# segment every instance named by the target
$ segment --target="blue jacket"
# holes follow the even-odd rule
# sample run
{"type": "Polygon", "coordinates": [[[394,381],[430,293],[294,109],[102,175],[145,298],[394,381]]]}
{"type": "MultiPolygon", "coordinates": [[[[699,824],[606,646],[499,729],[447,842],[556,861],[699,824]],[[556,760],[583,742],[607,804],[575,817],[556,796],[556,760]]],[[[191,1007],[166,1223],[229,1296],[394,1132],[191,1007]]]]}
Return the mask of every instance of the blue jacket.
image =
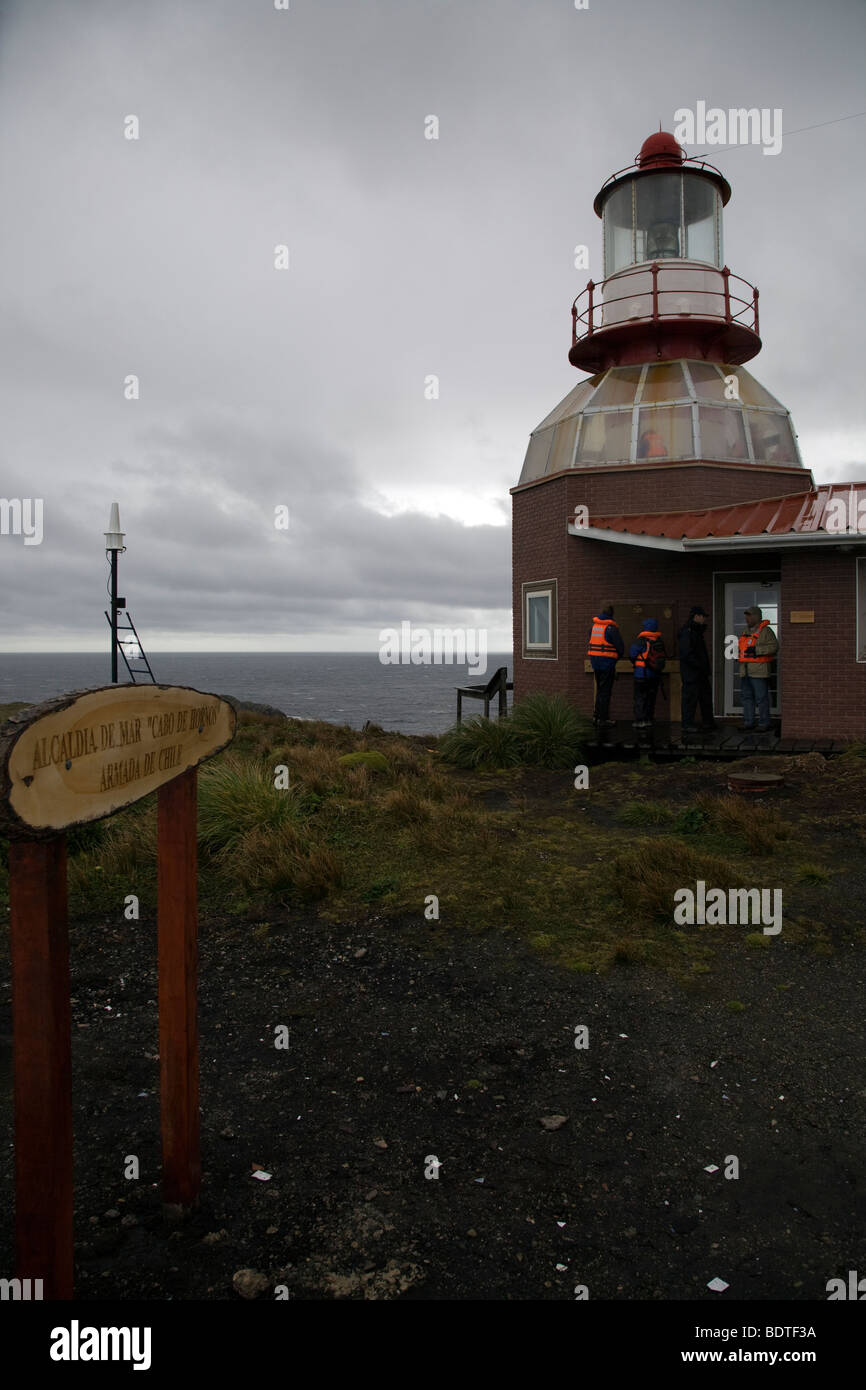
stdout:
{"type": "MultiPolygon", "coordinates": [[[[658,621],[654,619],[648,619],[644,625],[644,631],[649,634],[653,634],[651,645],[656,654],[663,658],[667,657],[663,641],[660,635],[658,621]]],[[[649,640],[645,637],[632,643],[629,652],[629,658],[633,663],[649,649],[649,640]]],[[[634,678],[639,681],[660,679],[661,671],[653,671],[645,665],[635,667],[634,678]]]]}

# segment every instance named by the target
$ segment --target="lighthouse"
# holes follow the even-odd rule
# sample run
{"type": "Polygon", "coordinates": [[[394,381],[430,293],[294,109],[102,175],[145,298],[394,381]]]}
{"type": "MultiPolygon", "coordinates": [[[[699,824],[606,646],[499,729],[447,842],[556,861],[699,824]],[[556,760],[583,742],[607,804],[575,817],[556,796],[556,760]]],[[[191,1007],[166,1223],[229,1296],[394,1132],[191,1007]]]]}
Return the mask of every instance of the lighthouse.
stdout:
{"type": "MultiPolygon", "coordinates": [[[[866,491],[864,480],[819,489],[802,461],[789,410],[744,366],[761,352],[759,290],[725,263],[723,223],[732,188],[720,171],[702,159],[689,158],[672,134],[660,130],[646,138],[633,164],[608,177],[593,200],[601,223],[603,276],[589,282],[572,304],[569,360],[582,379],[532,432],[518,483],[513,489],[514,699],[536,690],[562,694],[590,714],[594,689],[586,648],[594,610],[603,600],[614,604],[626,648],[648,617],[657,618],[669,654],[676,655],[678,629],[698,603],[709,612],[715,714],[721,724],[741,717],[738,663],[725,657],[749,607],[760,606],[781,640],[771,691],[776,733],[803,737],[812,717],[794,663],[784,663],[793,621],[800,653],[814,638],[816,665],[821,651],[815,595],[803,584],[806,571],[836,594],[851,628],[844,685],[854,694],[820,716],[825,730],[840,735],[866,724],[866,534],[841,537],[830,517],[855,513],[866,491]]],[[[619,680],[612,715],[630,719],[631,680],[619,680]]],[[[680,714],[678,662],[669,662],[672,724],[680,714]]]]}

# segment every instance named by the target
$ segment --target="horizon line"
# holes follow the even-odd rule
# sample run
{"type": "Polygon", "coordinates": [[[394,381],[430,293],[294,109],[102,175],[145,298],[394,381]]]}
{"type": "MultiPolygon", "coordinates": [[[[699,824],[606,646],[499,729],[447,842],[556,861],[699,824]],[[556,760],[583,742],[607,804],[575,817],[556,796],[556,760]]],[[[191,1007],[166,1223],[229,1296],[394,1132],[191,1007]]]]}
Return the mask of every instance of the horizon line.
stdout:
{"type": "MultiPolygon", "coordinates": [[[[172,656],[192,656],[213,654],[228,655],[260,655],[264,654],[285,655],[322,654],[333,655],[379,655],[378,649],[227,649],[220,648],[179,651],[149,648],[149,655],[172,656]]],[[[107,655],[102,648],[88,649],[67,649],[63,650],[51,649],[40,650],[26,649],[0,649],[0,657],[8,655],[37,655],[60,656],[107,655]]],[[[513,648],[502,647],[488,649],[492,651],[507,652],[513,648]]]]}

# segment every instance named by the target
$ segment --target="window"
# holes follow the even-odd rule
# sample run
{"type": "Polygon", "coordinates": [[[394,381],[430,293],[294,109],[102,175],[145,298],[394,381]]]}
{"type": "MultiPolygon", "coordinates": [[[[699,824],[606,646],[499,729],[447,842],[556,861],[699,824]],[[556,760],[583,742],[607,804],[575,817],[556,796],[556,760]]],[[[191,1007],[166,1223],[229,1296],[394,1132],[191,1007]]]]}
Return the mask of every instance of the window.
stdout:
{"type": "Polygon", "coordinates": [[[561,422],[555,427],[553,443],[547,462],[546,470],[548,474],[557,472],[572,466],[577,428],[579,421],[579,416],[575,415],[570,418],[561,422]]]}
{"type": "Polygon", "coordinates": [[[523,657],[557,658],[557,580],[523,583],[523,657]]]}
{"type": "Polygon", "coordinates": [[[707,459],[734,460],[746,460],[748,456],[742,413],[738,409],[700,405],[699,412],[701,439],[700,457],[707,459]]]}
{"type": "Polygon", "coordinates": [[[521,479],[523,481],[543,476],[546,470],[546,464],[553,436],[554,426],[531,435],[521,479]]]}
{"type": "Polygon", "coordinates": [[[723,368],[723,375],[715,365],[689,359],[688,364],[688,369],[691,376],[697,398],[701,400],[709,400],[722,402],[726,399],[724,375],[733,375],[739,373],[742,369],[733,366],[723,368]]]}
{"type": "Polygon", "coordinates": [[[757,462],[778,463],[794,463],[798,462],[791,430],[787,416],[747,408],[747,413],[755,458],[757,462]]]}
{"type": "Polygon", "coordinates": [[[604,411],[584,414],[577,454],[577,461],[584,464],[619,463],[629,463],[631,449],[632,411],[604,411]]]}
{"type": "Polygon", "coordinates": [[[610,370],[600,381],[600,385],[592,401],[592,408],[624,405],[631,406],[635,399],[643,368],[638,366],[610,370]]]}
{"type": "Polygon", "coordinates": [[[688,458],[695,456],[692,439],[692,416],[690,406],[680,407],[657,407],[641,408],[639,413],[637,459],[688,458]]]}
{"type": "Polygon", "coordinates": [[[603,212],[604,256],[604,270],[605,278],[633,263],[635,259],[633,237],[633,181],[628,181],[608,197],[603,212]]]}
{"type": "Polygon", "coordinates": [[[683,256],[681,219],[682,174],[678,173],[654,173],[652,177],[636,181],[635,200],[635,258],[638,263],[679,257],[683,256]]]}
{"type": "Polygon", "coordinates": [[[642,403],[647,403],[688,398],[690,394],[685,382],[681,366],[678,360],[648,367],[641,398],[642,403]]]}
{"type": "Polygon", "coordinates": [[[719,194],[709,181],[698,177],[684,177],[684,215],[686,234],[686,257],[718,266],[721,262],[718,241],[721,222],[721,206],[719,194]]]}

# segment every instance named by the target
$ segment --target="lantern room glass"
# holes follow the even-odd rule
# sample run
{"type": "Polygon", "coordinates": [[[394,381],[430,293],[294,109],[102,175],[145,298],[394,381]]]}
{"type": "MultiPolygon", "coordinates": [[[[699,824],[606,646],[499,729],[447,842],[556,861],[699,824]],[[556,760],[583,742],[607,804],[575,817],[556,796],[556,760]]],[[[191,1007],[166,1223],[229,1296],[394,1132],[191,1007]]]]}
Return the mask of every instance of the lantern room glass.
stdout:
{"type": "Polygon", "coordinates": [[[531,436],[520,480],[521,484],[577,467],[644,465],[686,459],[781,465],[802,467],[788,411],[742,366],[685,359],[615,367],[598,374],[569,393],[531,436]]]}
{"type": "Polygon", "coordinates": [[[604,274],[606,278],[632,265],[676,259],[688,259],[722,268],[722,199],[714,184],[697,172],[678,170],[651,174],[627,179],[607,197],[603,210],[604,274]]]}

